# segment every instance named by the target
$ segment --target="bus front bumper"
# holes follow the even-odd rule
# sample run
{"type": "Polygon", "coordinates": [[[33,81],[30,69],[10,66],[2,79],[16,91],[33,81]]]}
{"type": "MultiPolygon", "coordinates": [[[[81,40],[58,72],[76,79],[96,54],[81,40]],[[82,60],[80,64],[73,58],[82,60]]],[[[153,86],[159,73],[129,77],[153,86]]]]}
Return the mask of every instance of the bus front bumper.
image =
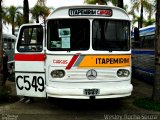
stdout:
{"type": "MultiPolygon", "coordinates": [[[[84,93],[84,88],[75,88],[77,89],[69,88],[56,88],[48,86],[46,86],[46,89],[47,97],[65,98],[76,99],[88,99],[92,96],[86,95],[84,93]]],[[[103,88],[96,88],[99,89],[99,94],[94,96],[95,98],[95,99],[112,98],[116,98],[130,96],[133,89],[133,88],[132,84],[130,84],[126,86],[118,86],[103,88]]],[[[92,89],[94,88],[90,88],[88,89],[92,89]]]]}

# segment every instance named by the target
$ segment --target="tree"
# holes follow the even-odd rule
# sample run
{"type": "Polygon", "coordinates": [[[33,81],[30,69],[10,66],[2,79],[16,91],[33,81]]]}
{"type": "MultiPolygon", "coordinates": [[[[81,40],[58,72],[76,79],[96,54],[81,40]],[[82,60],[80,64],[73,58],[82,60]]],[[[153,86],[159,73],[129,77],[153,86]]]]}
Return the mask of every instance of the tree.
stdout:
{"type": "Polygon", "coordinates": [[[156,69],[155,76],[154,85],[153,89],[152,98],[155,102],[159,102],[160,104],[160,8],[159,10],[160,6],[160,1],[158,0],[157,0],[156,9],[156,32],[155,47],[155,71],[156,69]]]}
{"type": "Polygon", "coordinates": [[[139,12],[139,7],[140,9],[140,17],[139,24],[139,28],[142,28],[143,22],[143,18],[144,8],[145,10],[145,11],[150,13],[152,11],[150,10],[154,8],[154,7],[153,3],[147,0],[131,0],[132,6],[131,12],[132,11],[136,10],[135,9],[139,12]]]}
{"type": "Polygon", "coordinates": [[[37,5],[44,6],[46,6],[46,0],[38,0],[37,3],[37,5]]]}
{"type": "Polygon", "coordinates": [[[117,5],[117,0],[85,0],[84,3],[91,4],[96,4],[97,3],[101,5],[106,5],[108,3],[106,2],[111,2],[115,5],[117,5]]]}
{"type": "Polygon", "coordinates": [[[112,4],[121,8],[123,8],[123,0],[85,0],[84,3],[91,4],[96,4],[97,3],[101,5],[106,5],[108,3],[106,2],[111,2],[112,4]]]}
{"type": "Polygon", "coordinates": [[[49,15],[50,11],[51,8],[45,7],[47,6],[35,5],[31,10],[32,18],[35,19],[36,19],[36,23],[40,23],[39,22],[40,17],[42,17],[45,22],[46,17],[49,15]]]}
{"type": "Polygon", "coordinates": [[[85,0],[84,3],[91,4],[96,4],[97,3],[103,5],[107,4],[106,0],[85,0]]]}
{"type": "Polygon", "coordinates": [[[118,0],[118,7],[122,8],[123,10],[124,6],[123,0],[118,0]]]}
{"type": "MultiPolygon", "coordinates": [[[[29,7],[28,0],[24,0],[23,3],[23,17],[24,23],[29,23],[29,7]]],[[[19,15],[18,17],[20,17],[19,15]]]]}
{"type": "Polygon", "coordinates": [[[19,29],[20,27],[24,22],[24,18],[22,14],[18,14],[20,15],[17,15],[15,22],[15,26],[18,26],[19,29]]]}
{"type": "Polygon", "coordinates": [[[0,0],[0,84],[3,80],[3,72],[2,74],[3,68],[3,58],[2,53],[3,55],[2,41],[2,0],[0,0]]]}
{"type": "Polygon", "coordinates": [[[130,15],[132,15],[132,22],[131,20],[132,24],[132,30],[134,28],[134,24],[139,21],[140,21],[140,17],[136,15],[135,11],[132,11],[132,10],[127,13],[130,15]]]}
{"type": "Polygon", "coordinates": [[[5,14],[4,18],[7,23],[11,24],[12,28],[12,33],[14,36],[15,32],[15,22],[16,18],[18,15],[22,15],[22,14],[19,10],[23,7],[19,7],[12,6],[4,8],[4,16],[5,14]]]}
{"type": "Polygon", "coordinates": [[[150,18],[146,19],[148,20],[144,19],[143,26],[145,27],[146,26],[153,25],[155,23],[155,19],[153,18],[150,18]]]}

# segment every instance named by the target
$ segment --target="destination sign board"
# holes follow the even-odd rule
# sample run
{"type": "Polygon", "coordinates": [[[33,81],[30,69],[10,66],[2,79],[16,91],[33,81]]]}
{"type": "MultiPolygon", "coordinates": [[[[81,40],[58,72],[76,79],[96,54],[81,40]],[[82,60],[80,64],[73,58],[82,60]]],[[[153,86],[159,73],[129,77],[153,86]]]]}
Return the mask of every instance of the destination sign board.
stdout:
{"type": "Polygon", "coordinates": [[[82,8],[77,8],[73,9],[69,9],[69,16],[100,16],[111,17],[112,15],[112,10],[110,9],[96,9],[82,8]]]}

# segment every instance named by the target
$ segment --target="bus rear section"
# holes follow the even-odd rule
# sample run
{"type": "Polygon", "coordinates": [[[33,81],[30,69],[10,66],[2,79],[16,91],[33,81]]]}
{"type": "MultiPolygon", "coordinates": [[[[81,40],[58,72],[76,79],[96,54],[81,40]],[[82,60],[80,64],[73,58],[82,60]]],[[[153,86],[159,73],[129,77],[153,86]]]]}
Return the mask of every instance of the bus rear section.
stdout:
{"type": "MultiPolygon", "coordinates": [[[[128,15],[122,9],[114,7],[100,6],[90,6],[86,5],[82,6],[76,6],[62,7],[55,10],[53,12],[47,19],[45,26],[37,25],[43,29],[43,34],[41,33],[43,39],[38,41],[33,44],[32,40],[30,38],[31,49],[36,44],[40,45],[41,51],[34,51],[30,50],[26,52],[24,49],[28,44],[25,46],[19,47],[19,51],[16,49],[16,61],[17,65],[16,74],[16,81],[17,91],[18,95],[41,97],[73,98],[74,99],[88,99],[92,97],[97,99],[106,98],[112,98],[123,97],[131,95],[132,90],[131,77],[131,61],[130,38],[130,21],[128,15]],[[22,58],[29,56],[31,56],[25,59],[19,59],[22,58]],[[24,63],[26,67],[22,67],[24,63]]],[[[27,26],[34,28],[31,24],[27,26]]],[[[18,40],[23,42],[23,38],[18,40]]],[[[22,37],[21,33],[18,35],[22,37]]],[[[33,30],[27,30],[28,32],[33,30]]],[[[38,45],[35,49],[37,50],[38,45]]],[[[23,26],[21,29],[23,30],[23,26]]],[[[36,37],[32,37],[35,39],[36,37]]]]}
{"type": "Polygon", "coordinates": [[[14,74],[14,50],[15,44],[17,37],[13,35],[9,34],[3,33],[2,37],[3,45],[2,46],[4,54],[5,60],[5,61],[7,64],[6,69],[7,67],[6,72],[10,74],[7,75],[7,77],[12,77],[10,76],[14,74]]]}
{"type": "Polygon", "coordinates": [[[140,79],[141,80],[143,80],[152,84],[154,83],[155,67],[155,47],[154,49],[155,43],[155,25],[152,25],[145,27],[138,30],[135,32],[134,30],[134,34],[131,36],[132,40],[132,70],[133,76],[140,79]],[[139,33],[136,33],[137,32],[139,33]]]}

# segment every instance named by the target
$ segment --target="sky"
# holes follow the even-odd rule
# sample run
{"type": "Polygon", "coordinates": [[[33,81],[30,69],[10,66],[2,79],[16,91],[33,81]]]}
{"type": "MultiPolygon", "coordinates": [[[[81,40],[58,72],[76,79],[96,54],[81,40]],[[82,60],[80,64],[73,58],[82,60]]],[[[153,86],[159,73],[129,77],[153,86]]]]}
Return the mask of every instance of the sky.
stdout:
{"type": "MultiPolygon", "coordinates": [[[[70,5],[80,5],[84,3],[84,0],[46,0],[47,2],[46,1],[46,6],[56,8],[61,6],[70,5]]],[[[3,0],[2,5],[5,6],[12,6],[10,5],[19,6],[23,6],[23,0],[3,0]]],[[[3,26],[3,32],[6,33],[11,33],[11,26],[3,26]]],[[[37,0],[28,0],[29,2],[29,6],[30,8],[34,7],[35,3],[36,5],[37,0]]],[[[129,3],[130,0],[124,0],[124,5],[130,5],[130,1],[129,3]]]]}
{"type": "MultiPolygon", "coordinates": [[[[60,6],[69,5],[75,5],[79,4],[79,5],[84,3],[84,0],[45,0],[47,1],[46,5],[49,7],[54,7],[55,8],[60,6]]],[[[3,0],[3,5],[6,6],[14,5],[15,6],[23,6],[23,0],[3,0]]],[[[36,4],[37,0],[28,0],[29,2],[29,7],[31,8],[36,4]]],[[[124,0],[124,4],[130,4],[130,1],[129,3],[130,0],[124,0]]]]}

